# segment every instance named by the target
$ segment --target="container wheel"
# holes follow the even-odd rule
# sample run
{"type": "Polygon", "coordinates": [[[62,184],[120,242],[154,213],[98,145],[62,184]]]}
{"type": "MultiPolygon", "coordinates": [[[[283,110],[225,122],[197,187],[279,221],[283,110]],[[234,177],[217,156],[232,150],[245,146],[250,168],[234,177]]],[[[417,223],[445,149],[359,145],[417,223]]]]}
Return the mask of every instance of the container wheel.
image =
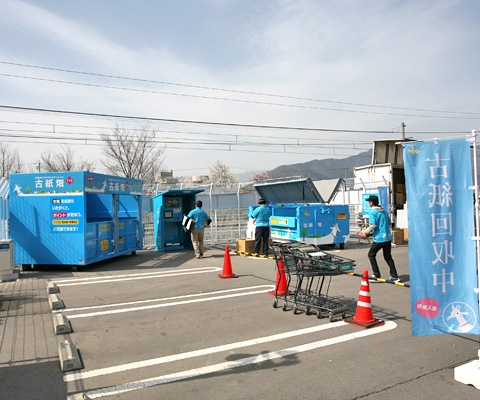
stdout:
{"type": "Polygon", "coordinates": [[[22,270],[25,271],[30,271],[34,268],[32,268],[32,264],[22,264],[22,270]]]}

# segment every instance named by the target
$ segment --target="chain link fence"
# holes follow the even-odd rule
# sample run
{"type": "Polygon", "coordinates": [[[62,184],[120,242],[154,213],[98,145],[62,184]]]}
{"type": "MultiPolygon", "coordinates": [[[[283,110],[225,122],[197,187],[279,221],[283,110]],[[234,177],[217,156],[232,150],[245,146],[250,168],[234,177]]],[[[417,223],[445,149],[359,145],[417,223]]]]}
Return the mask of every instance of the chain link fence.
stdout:
{"type": "MultiPolygon", "coordinates": [[[[211,226],[205,229],[205,243],[212,245],[232,244],[239,238],[245,238],[248,224],[248,210],[250,206],[258,204],[259,194],[253,189],[252,185],[239,185],[236,191],[221,185],[202,185],[188,186],[188,189],[203,189],[206,191],[197,194],[196,198],[204,203],[202,208],[210,215],[212,222],[211,226]]],[[[355,238],[362,225],[362,210],[361,197],[364,191],[340,191],[333,200],[331,204],[348,204],[350,215],[349,225],[351,237],[355,238]]],[[[144,207],[143,218],[144,233],[143,242],[146,249],[154,248],[154,219],[152,210],[144,207]]],[[[170,189],[187,189],[182,183],[174,185],[165,185],[155,188],[153,195],[157,194],[170,189]]],[[[148,203],[149,196],[145,196],[144,205],[148,203]]]]}

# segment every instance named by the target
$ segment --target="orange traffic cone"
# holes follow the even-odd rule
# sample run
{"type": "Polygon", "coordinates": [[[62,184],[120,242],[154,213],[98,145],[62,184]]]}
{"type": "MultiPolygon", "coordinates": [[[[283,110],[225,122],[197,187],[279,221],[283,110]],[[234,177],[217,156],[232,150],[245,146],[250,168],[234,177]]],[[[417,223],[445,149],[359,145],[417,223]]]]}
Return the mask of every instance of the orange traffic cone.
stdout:
{"type": "Polygon", "coordinates": [[[276,285],[275,289],[273,291],[269,291],[268,294],[275,296],[280,296],[284,295],[287,291],[287,283],[285,274],[284,263],[283,259],[281,254],[279,254],[277,258],[277,266],[276,285]]]}
{"type": "Polygon", "coordinates": [[[368,276],[368,270],[364,270],[361,283],[357,305],[356,311],[355,315],[351,318],[345,319],[345,322],[358,326],[362,328],[369,328],[373,326],[384,325],[384,320],[373,318],[372,303],[371,305],[370,290],[368,276]]]}
{"type": "Polygon", "coordinates": [[[232,268],[230,256],[229,249],[228,245],[226,245],[224,259],[223,269],[222,273],[217,276],[222,279],[234,278],[238,277],[232,272],[232,268]]]}

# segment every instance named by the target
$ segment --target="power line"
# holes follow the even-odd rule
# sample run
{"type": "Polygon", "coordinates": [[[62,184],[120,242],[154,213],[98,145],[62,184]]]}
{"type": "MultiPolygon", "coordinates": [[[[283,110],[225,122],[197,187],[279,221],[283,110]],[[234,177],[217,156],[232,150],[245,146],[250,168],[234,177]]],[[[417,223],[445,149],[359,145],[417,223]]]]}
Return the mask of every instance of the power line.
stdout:
{"type": "Polygon", "coordinates": [[[149,121],[175,123],[185,124],[204,125],[248,128],[270,129],[283,130],[291,130],[313,132],[331,132],[354,133],[392,133],[388,131],[372,131],[356,130],[336,129],[316,128],[296,127],[265,125],[246,124],[202,121],[161,118],[149,117],[131,116],[115,114],[96,113],[50,109],[35,108],[4,105],[0,105],[0,108],[8,110],[36,112],[69,115],[86,116],[100,118],[109,118],[129,120],[149,121]]]}
{"type": "MultiPolygon", "coordinates": [[[[104,130],[112,129],[111,126],[73,125],[64,123],[60,124],[56,123],[38,122],[15,121],[9,120],[0,120],[0,123],[24,125],[43,126],[74,128],[80,128],[104,130]]],[[[369,133],[386,134],[399,133],[399,129],[394,132],[390,131],[362,130],[329,129],[325,128],[317,128],[318,130],[322,129],[326,132],[353,133],[369,133]]],[[[464,134],[469,133],[464,131],[439,131],[409,131],[409,135],[415,134],[436,135],[451,134],[464,134]]],[[[159,131],[169,133],[182,133],[201,134],[222,135],[226,134],[220,134],[199,132],[179,131],[169,130],[169,131],[152,128],[151,131],[159,131]]],[[[242,134],[242,136],[254,136],[252,135],[246,135],[242,134]]],[[[289,128],[293,130],[297,128],[291,127],[289,128]]],[[[312,140],[317,140],[316,138],[312,138],[312,140]]],[[[317,139],[321,141],[325,139],[317,139]]]]}
{"type": "MultiPolygon", "coordinates": [[[[259,101],[225,98],[200,95],[177,93],[159,91],[143,89],[129,88],[114,86],[66,81],[55,79],[39,78],[0,73],[0,76],[4,76],[25,79],[74,85],[81,86],[101,88],[139,92],[159,94],[184,97],[236,102],[252,104],[276,106],[309,109],[329,111],[355,113],[365,114],[386,115],[408,117],[435,118],[448,119],[470,119],[475,120],[480,119],[480,116],[476,117],[462,116],[463,117],[452,116],[411,114],[388,112],[339,109],[323,107],[275,103],[259,101]]],[[[440,111],[432,111],[436,113],[440,111]]]]}
{"type": "MultiPolygon", "coordinates": [[[[95,73],[49,67],[9,62],[5,61],[0,61],[1,65],[2,64],[46,70],[91,76],[116,79],[146,83],[150,83],[182,87],[225,92],[278,98],[282,98],[292,100],[297,100],[335,104],[354,106],[400,110],[449,114],[476,115],[480,114],[477,112],[470,112],[414,108],[394,106],[389,106],[360,103],[337,101],[285,95],[258,92],[229,89],[196,85],[188,84],[174,83],[165,81],[151,80],[114,75],[95,73]]],[[[284,104],[264,103],[259,104],[285,105],[284,104]]],[[[218,98],[222,100],[236,100],[230,99],[224,99],[218,98]]],[[[332,109],[335,111],[347,111],[345,110],[338,110],[332,109]]],[[[29,79],[34,79],[36,78],[22,77],[29,79]]],[[[64,83],[71,83],[69,82],[57,81],[64,83]]],[[[21,78],[21,76],[16,76],[21,78]]]]}

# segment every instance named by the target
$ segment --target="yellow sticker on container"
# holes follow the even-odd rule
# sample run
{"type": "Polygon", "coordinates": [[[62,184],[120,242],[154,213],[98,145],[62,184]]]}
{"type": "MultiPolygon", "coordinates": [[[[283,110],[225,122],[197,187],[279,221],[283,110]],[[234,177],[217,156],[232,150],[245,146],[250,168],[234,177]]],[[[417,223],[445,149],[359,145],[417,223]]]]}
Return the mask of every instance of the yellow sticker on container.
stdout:
{"type": "Polygon", "coordinates": [[[336,213],[336,218],[339,219],[347,219],[347,214],[345,213],[338,213],[337,215],[336,213]]]}
{"type": "Polygon", "coordinates": [[[103,240],[102,239],[100,243],[101,247],[101,251],[105,251],[109,249],[109,240],[107,239],[103,240]]]}
{"type": "Polygon", "coordinates": [[[52,220],[52,224],[55,225],[77,225],[79,224],[79,220],[52,220]]]}

